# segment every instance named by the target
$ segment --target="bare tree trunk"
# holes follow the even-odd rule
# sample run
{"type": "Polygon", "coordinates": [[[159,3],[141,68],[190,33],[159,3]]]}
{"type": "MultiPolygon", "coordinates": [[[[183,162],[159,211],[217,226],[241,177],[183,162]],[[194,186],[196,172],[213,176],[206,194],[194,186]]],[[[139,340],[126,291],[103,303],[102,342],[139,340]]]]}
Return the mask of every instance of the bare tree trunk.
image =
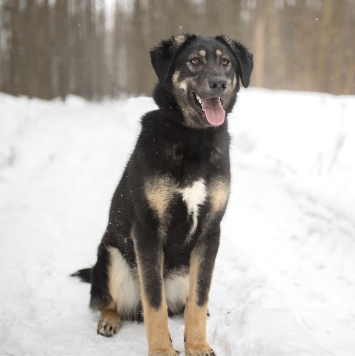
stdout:
{"type": "Polygon", "coordinates": [[[322,14],[321,12],[320,35],[320,39],[318,51],[317,62],[317,68],[316,75],[318,86],[317,90],[321,91],[323,90],[328,91],[328,81],[330,73],[326,69],[326,63],[329,55],[328,51],[329,45],[328,43],[329,39],[329,30],[332,26],[331,22],[333,10],[333,0],[329,0],[327,1],[323,1],[322,14]]]}
{"type": "Polygon", "coordinates": [[[50,26],[50,19],[49,0],[45,0],[43,6],[40,16],[42,20],[42,28],[39,29],[40,33],[40,54],[41,62],[39,66],[41,82],[41,86],[40,90],[42,98],[47,99],[52,99],[51,77],[51,49],[52,45],[50,41],[50,36],[51,31],[50,26]]]}
{"type": "Polygon", "coordinates": [[[111,79],[108,75],[107,65],[108,55],[106,47],[106,42],[108,36],[112,37],[112,34],[106,36],[106,30],[105,23],[106,25],[105,14],[105,4],[104,0],[100,0],[100,4],[98,13],[96,17],[95,23],[94,46],[92,55],[93,59],[93,79],[95,82],[96,88],[94,91],[94,96],[99,99],[106,95],[110,95],[112,88],[111,79]]]}
{"type": "MultiPolygon", "coordinates": [[[[3,54],[1,46],[1,44],[3,41],[2,29],[0,27],[0,92],[3,91],[4,91],[4,86],[3,69],[3,54]]],[[[0,3],[0,12],[1,14],[4,10],[3,9],[3,4],[0,3]]]]}
{"type": "Polygon", "coordinates": [[[256,6],[256,18],[254,42],[254,67],[253,80],[254,86],[264,86],[265,80],[265,35],[264,37],[265,31],[265,18],[263,13],[264,9],[262,5],[259,0],[256,6]]]}
{"type": "Polygon", "coordinates": [[[281,35],[279,26],[279,22],[278,11],[275,7],[275,3],[274,0],[268,0],[267,16],[267,20],[269,25],[269,29],[268,36],[270,45],[268,58],[267,69],[267,73],[272,73],[272,75],[266,75],[265,83],[268,87],[279,88],[283,88],[284,68],[284,53],[283,49],[281,45],[281,35]]]}
{"type": "Polygon", "coordinates": [[[127,82],[127,56],[126,54],[127,50],[126,45],[127,45],[124,34],[125,28],[125,18],[119,5],[118,1],[116,1],[115,12],[113,42],[113,57],[112,61],[113,63],[112,68],[113,72],[111,76],[112,84],[112,95],[115,97],[124,92],[126,92],[127,82]]]}
{"type": "Polygon", "coordinates": [[[19,36],[20,30],[19,7],[19,0],[15,0],[9,5],[11,39],[10,42],[10,72],[9,93],[15,95],[19,95],[21,90],[20,89],[20,60],[18,50],[20,43],[19,36]]]}

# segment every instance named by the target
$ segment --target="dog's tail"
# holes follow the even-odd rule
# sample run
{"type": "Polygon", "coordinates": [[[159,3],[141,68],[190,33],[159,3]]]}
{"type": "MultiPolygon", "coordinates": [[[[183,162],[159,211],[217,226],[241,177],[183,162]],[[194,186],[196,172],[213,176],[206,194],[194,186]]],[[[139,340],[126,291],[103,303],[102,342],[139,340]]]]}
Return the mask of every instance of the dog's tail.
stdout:
{"type": "Polygon", "coordinates": [[[86,268],[77,271],[70,275],[70,276],[74,277],[78,277],[82,280],[81,281],[88,283],[91,283],[92,279],[92,268],[86,268]]]}

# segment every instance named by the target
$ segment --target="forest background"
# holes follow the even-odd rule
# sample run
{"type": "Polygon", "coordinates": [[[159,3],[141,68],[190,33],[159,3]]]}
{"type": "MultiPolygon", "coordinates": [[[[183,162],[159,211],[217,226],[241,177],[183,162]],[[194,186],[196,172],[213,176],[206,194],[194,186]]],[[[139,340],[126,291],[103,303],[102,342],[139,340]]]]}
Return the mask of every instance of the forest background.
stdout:
{"type": "Polygon", "coordinates": [[[150,64],[149,51],[160,39],[184,32],[212,35],[226,34],[245,43],[254,54],[255,66],[251,86],[279,89],[324,92],[336,94],[355,94],[355,0],[152,0],[0,0],[0,91],[14,95],[23,95],[48,99],[75,94],[91,100],[98,100],[108,97],[151,95],[156,76],[150,64]]]}

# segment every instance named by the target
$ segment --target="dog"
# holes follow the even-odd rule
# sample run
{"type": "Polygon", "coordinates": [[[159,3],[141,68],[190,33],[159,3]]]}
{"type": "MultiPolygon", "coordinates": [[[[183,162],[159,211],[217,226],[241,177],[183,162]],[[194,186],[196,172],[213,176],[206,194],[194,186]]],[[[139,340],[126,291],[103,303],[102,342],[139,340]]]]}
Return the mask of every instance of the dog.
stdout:
{"type": "Polygon", "coordinates": [[[108,337],[118,332],[122,320],[144,320],[150,356],[174,356],[179,354],[173,347],[168,328],[168,314],[184,313],[185,330],[184,334],[186,355],[216,355],[206,340],[207,305],[213,270],[220,239],[220,223],[227,205],[230,188],[230,167],[229,152],[230,138],[227,127],[227,116],[233,108],[241,84],[248,88],[253,67],[253,56],[244,45],[226,36],[209,37],[190,34],[181,34],[162,41],[150,51],[151,61],[158,78],[153,94],[154,99],[159,108],[144,115],[141,121],[141,131],[135,147],[112,199],[107,229],[98,248],[97,261],[93,268],[80,270],[74,274],[91,283],[90,308],[102,312],[96,332],[108,337]]]}

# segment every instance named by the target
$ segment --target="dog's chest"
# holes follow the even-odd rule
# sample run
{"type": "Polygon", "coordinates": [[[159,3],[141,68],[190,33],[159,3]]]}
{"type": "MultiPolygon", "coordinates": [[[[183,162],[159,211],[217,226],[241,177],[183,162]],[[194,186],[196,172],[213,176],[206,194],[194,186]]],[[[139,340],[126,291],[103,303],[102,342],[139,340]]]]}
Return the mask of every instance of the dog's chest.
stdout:
{"type": "MultiPolygon", "coordinates": [[[[160,231],[165,234],[171,232],[181,241],[192,236],[196,232],[200,222],[208,215],[211,218],[225,208],[228,199],[229,191],[229,182],[221,177],[208,181],[200,177],[186,185],[180,184],[170,176],[157,176],[147,181],[145,187],[145,192],[149,205],[157,216],[161,228],[160,231]]],[[[164,241],[170,236],[163,236],[164,241]]]]}
{"type": "Polygon", "coordinates": [[[190,218],[192,222],[188,233],[188,237],[191,237],[196,230],[198,223],[199,212],[200,206],[204,204],[207,198],[207,191],[205,182],[203,178],[197,180],[192,184],[184,188],[176,188],[176,192],[180,195],[182,200],[186,206],[188,218],[190,218]]]}

